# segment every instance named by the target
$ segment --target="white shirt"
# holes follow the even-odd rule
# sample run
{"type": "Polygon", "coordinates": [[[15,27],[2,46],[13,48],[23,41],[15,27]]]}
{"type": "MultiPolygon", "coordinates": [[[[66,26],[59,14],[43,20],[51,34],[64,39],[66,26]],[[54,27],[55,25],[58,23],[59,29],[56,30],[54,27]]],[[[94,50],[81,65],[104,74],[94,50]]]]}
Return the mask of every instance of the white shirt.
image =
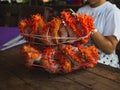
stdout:
{"type": "MultiPolygon", "coordinates": [[[[118,40],[119,42],[120,38],[120,10],[116,7],[117,6],[107,1],[105,3],[97,7],[93,8],[88,5],[85,6],[80,8],[81,9],[78,9],[77,13],[83,14],[87,14],[92,16],[94,20],[94,24],[96,28],[97,28],[99,32],[105,36],[114,35],[118,40]]],[[[100,57],[98,61],[100,63],[104,64],[109,65],[116,68],[120,68],[118,56],[116,55],[115,51],[111,54],[107,54],[99,50],[99,57],[100,57]]]]}

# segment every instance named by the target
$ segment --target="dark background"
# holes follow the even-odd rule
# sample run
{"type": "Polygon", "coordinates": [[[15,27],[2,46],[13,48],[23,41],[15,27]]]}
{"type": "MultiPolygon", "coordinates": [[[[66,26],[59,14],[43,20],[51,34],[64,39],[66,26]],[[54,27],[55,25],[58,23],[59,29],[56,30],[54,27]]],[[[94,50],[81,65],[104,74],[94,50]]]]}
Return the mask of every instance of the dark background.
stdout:
{"type": "MultiPolygon", "coordinates": [[[[45,3],[44,4],[43,0],[25,0],[25,1],[20,3],[19,1],[19,3],[15,0],[11,0],[11,3],[6,0],[0,0],[0,26],[4,26],[9,27],[17,26],[20,19],[23,18],[28,18],[32,15],[38,13],[39,13],[44,17],[45,21],[48,21],[52,19],[52,17],[57,16],[59,16],[60,12],[64,10],[69,10],[69,8],[71,8],[75,11],[80,7],[81,7],[87,3],[83,0],[50,0],[49,2],[45,3]]],[[[120,0],[108,0],[111,1],[113,3],[115,3],[119,8],[120,6],[120,0]]]]}

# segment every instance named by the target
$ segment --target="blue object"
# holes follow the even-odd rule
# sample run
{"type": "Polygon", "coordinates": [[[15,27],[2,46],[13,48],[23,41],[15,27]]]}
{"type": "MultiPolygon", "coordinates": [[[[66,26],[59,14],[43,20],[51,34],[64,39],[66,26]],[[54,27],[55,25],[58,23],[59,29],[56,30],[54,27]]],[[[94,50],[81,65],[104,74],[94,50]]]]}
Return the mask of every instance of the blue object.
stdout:
{"type": "Polygon", "coordinates": [[[70,3],[73,1],[71,0],[65,0],[70,3]]]}

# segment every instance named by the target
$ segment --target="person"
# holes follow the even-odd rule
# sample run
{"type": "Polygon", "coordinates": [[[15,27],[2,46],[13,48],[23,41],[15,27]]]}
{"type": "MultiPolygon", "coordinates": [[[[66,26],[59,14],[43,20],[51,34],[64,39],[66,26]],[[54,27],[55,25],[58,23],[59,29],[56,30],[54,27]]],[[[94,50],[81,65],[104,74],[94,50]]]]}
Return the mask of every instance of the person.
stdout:
{"type": "Polygon", "coordinates": [[[106,0],[87,0],[88,2],[89,3],[84,6],[79,8],[77,12],[78,13],[83,14],[87,14],[92,16],[94,20],[94,24],[96,28],[94,31],[95,32],[91,34],[91,39],[92,43],[94,43],[98,49],[99,53],[99,58],[98,63],[100,63],[111,66],[112,67],[119,68],[120,70],[120,66],[118,57],[115,51],[116,51],[116,47],[120,39],[120,11],[118,7],[114,4],[106,0]]]}

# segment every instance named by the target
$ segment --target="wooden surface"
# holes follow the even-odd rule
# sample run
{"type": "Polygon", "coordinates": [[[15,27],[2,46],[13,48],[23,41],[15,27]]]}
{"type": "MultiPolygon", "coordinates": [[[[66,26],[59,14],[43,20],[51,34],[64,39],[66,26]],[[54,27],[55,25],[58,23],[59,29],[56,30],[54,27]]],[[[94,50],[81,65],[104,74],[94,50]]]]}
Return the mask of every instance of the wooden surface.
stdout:
{"type": "Polygon", "coordinates": [[[78,70],[68,74],[51,74],[43,70],[33,69],[28,68],[23,64],[25,63],[23,58],[22,58],[20,54],[20,50],[21,46],[20,46],[1,52],[0,53],[0,90],[120,90],[120,71],[119,69],[115,69],[110,67],[99,64],[98,63],[96,67],[90,69],[80,70],[78,70]]]}

